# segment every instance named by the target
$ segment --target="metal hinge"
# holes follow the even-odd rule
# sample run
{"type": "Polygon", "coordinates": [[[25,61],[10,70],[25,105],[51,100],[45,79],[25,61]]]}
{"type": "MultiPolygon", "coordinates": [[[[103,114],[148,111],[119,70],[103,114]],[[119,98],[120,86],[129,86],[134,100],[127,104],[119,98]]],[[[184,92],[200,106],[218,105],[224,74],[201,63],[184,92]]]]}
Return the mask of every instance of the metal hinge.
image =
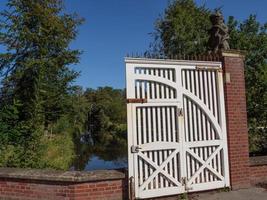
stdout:
{"type": "Polygon", "coordinates": [[[183,117],[183,109],[182,108],[178,108],[178,115],[179,117],[183,117]]]}
{"type": "Polygon", "coordinates": [[[141,98],[137,99],[139,98],[129,98],[128,100],[127,98],[127,103],[147,103],[147,99],[141,98]]]}
{"type": "Polygon", "coordinates": [[[222,71],[221,67],[219,66],[204,66],[198,65],[198,67],[197,65],[195,69],[198,70],[215,70],[222,71]]]}
{"type": "Polygon", "coordinates": [[[143,149],[141,147],[137,146],[133,146],[135,145],[131,146],[131,153],[138,153],[140,149],[143,149]]]}

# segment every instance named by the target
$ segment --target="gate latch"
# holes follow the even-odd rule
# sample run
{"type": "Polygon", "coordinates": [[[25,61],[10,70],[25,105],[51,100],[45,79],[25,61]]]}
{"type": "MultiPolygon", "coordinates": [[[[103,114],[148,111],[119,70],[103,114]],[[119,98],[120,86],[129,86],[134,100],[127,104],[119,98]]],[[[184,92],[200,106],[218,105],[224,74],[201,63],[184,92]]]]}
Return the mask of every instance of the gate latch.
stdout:
{"type": "Polygon", "coordinates": [[[133,146],[135,145],[131,146],[131,153],[138,153],[140,149],[143,149],[141,147],[137,146],[133,146]]]}
{"type": "Polygon", "coordinates": [[[182,184],[185,188],[186,191],[193,190],[193,187],[188,187],[188,184],[187,179],[188,178],[184,177],[182,179],[182,184]]]}

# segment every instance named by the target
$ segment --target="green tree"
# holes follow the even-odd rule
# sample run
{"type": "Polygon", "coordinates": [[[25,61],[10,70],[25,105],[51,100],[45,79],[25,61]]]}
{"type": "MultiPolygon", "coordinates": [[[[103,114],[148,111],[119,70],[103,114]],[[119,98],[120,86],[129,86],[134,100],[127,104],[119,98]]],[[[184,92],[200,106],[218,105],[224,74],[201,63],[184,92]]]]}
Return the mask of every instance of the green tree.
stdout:
{"type": "Polygon", "coordinates": [[[262,152],[263,153],[267,153],[267,23],[261,24],[256,20],[256,15],[250,15],[244,22],[238,23],[233,17],[229,17],[228,24],[230,31],[230,44],[233,49],[241,49],[246,51],[245,69],[246,87],[247,106],[249,127],[250,137],[250,149],[252,153],[262,152]]]}
{"type": "Polygon", "coordinates": [[[31,129],[31,124],[25,122],[19,121],[19,110],[22,105],[18,102],[15,102],[11,105],[5,105],[0,108],[0,166],[15,167],[24,167],[36,165],[34,166],[40,166],[41,164],[39,161],[40,153],[41,153],[40,149],[41,145],[35,142],[38,140],[38,130],[35,132],[29,132],[31,129]]]}
{"type": "Polygon", "coordinates": [[[18,120],[18,106],[20,106],[16,104],[12,106],[5,105],[7,106],[5,106],[1,107],[0,112],[0,166],[5,165],[3,166],[16,165],[17,163],[20,155],[14,153],[19,149],[19,147],[22,140],[20,140],[21,134],[20,128],[20,124],[18,120]],[[18,147],[18,148],[15,148],[15,144],[18,147]]]}
{"type": "MultiPolygon", "coordinates": [[[[245,68],[247,105],[250,139],[250,152],[267,152],[267,30],[267,23],[263,24],[257,21],[256,15],[250,15],[247,19],[240,23],[231,16],[227,21],[230,32],[230,47],[233,49],[241,49],[246,51],[245,68]]],[[[173,55],[181,53],[188,54],[197,54],[207,52],[207,41],[209,36],[207,31],[211,25],[209,21],[209,16],[211,11],[203,6],[197,6],[193,0],[175,0],[170,4],[161,18],[156,21],[155,26],[155,31],[154,35],[155,39],[150,50],[154,54],[173,55]]]]}
{"type": "MultiPolygon", "coordinates": [[[[74,14],[65,14],[63,8],[63,2],[60,0],[47,0],[43,1],[29,0],[9,0],[7,4],[7,9],[0,13],[0,44],[6,48],[6,52],[0,54],[0,74],[4,77],[2,81],[1,96],[1,107],[8,105],[12,105],[14,101],[22,104],[18,108],[18,121],[23,124],[21,132],[27,136],[22,147],[23,151],[27,151],[21,159],[21,166],[38,166],[40,156],[35,153],[37,149],[41,149],[40,142],[42,133],[48,131],[52,123],[56,123],[69,109],[68,102],[68,97],[71,83],[79,74],[72,70],[68,66],[79,61],[80,50],[71,50],[69,47],[70,42],[75,39],[77,32],[77,28],[83,21],[74,14]]],[[[7,134],[5,131],[0,134],[7,134]]]]}
{"type": "MultiPolygon", "coordinates": [[[[57,120],[57,122],[50,124],[50,130],[47,132],[46,137],[42,137],[42,143],[44,147],[44,153],[41,160],[44,164],[43,166],[47,168],[65,169],[69,169],[77,159],[81,159],[81,157],[76,157],[80,154],[79,150],[82,144],[80,143],[82,135],[86,134],[87,129],[88,125],[88,116],[89,104],[87,100],[84,95],[84,92],[81,87],[77,86],[73,86],[66,100],[68,105],[68,111],[57,120]]],[[[90,146],[90,144],[87,145],[90,146]]]]}
{"type": "Polygon", "coordinates": [[[1,31],[0,40],[0,44],[6,46],[7,52],[0,54],[0,71],[8,78],[7,80],[13,89],[13,97],[22,101],[23,105],[22,117],[26,119],[39,118],[34,115],[43,114],[45,125],[52,121],[56,120],[64,110],[64,98],[68,91],[69,84],[76,78],[78,74],[68,68],[68,65],[78,62],[80,52],[77,50],[69,50],[69,43],[76,37],[77,31],[77,26],[81,23],[81,19],[77,18],[76,15],[61,14],[63,5],[61,0],[48,0],[44,1],[26,0],[10,0],[7,5],[9,9],[1,12],[2,22],[0,25],[1,31]]]}
{"type": "Polygon", "coordinates": [[[115,89],[108,87],[101,87],[95,90],[93,89],[88,89],[84,94],[90,104],[91,104],[89,114],[88,125],[89,123],[89,128],[95,143],[100,144],[105,144],[109,142],[114,139],[126,138],[126,113],[125,94],[125,90],[115,89]]]}
{"type": "Polygon", "coordinates": [[[125,90],[118,89],[114,89],[110,87],[99,87],[101,88],[94,89],[90,88],[80,95],[80,105],[77,105],[81,110],[87,111],[87,119],[85,118],[85,114],[80,114],[86,112],[81,112],[76,116],[83,120],[86,119],[85,127],[83,125],[83,130],[82,137],[77,137],[75,148],[76,158],[73,165],[76,169],[83,169],[88,162],[88,158],[93,155],[95,155],[105,160],[119,160],[124,159],[127,154],[126,129],[126,113],[125,94],[125,90]],[[86,109],[81,109],[83,107],[82,104],[87,105],[86,109]],[[85,104],[81,102],[87,102],[85,104]]]}
{"type": "Polygon", "coordinates": [[[90,104],[88,100],[84,94],[82,87],[76,86],[72,88],[71,97],[69,100],[71,101],[70,111],[68,115],[69,117],[69,119],[72,123],[72,127],[74,130],[74,137],[79,138],[80,140],[80,136],[85,133],[84,132],[88,130],[88,113],[90,109],[90,104]]]}
{"type": "Polygon", "coordinates": [[[155,26],[155,30],[154,34],[155,40],[154,44],[152,44],[152,52],[165,55],[173,55],[181,53],[187,54],[200,53],[206,50],[208,39],[207,31],[210,27],[209,16],[211,12],[203,6],[198,7],[193,0],[177,0],[172,2],[165,11],[164,16],[156,20],[155,26]]]}

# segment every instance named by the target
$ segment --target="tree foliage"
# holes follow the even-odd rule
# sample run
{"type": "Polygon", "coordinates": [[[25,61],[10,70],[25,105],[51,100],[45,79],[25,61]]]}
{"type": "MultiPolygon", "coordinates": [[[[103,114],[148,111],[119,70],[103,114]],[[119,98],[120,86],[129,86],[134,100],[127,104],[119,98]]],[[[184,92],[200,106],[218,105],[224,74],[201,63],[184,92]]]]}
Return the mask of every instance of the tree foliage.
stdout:
{"type": "Polygon", "coordinates": [[[155,26],[155,31],[154,33],[155,41],[152,47],[153,52],[165,55],[172,55],[181,53],[190,54],[197,53],[201,53],[206,50],[208,39],[207,31],[210,27],[209,16],[211,12],[203,6],[198,7],[193,0],[177,0],[170,4],[169,6],[165,11],[164,15],[156,21],[155,26]]]}
{"type": "Polygon", "coordinates": [[[34,1],[36,0],[10,0],[7,5],[9,8],[1,13],[2,21],[0,25],[1,30],[0,39],[0,44],[6,46],[6,52],[0,55],[0,70],[5,77],[4,82],[6,87],[10,87],[8,91],[12,90],[12,98],[20,100],[23,105],[23,109],[21,117],[26,120],[35,118],[36,119],[43,118],[45,127],[50,123],[58,119],[66,107],[64,98],[68,92],[69,84],[79,75],[67,66],[78,62],[79,50],[69,50],[69,43],[75,38],[77,30],[77,26],[81,23],[80,19],[73,15],[65,14],[60,14],[62,11],[62,2],[58,0],[34,1]]]}
{"type": "MultiPolygon", "coordinates": [[[[41,140],[44,134],[51,132],[51,129],[63,116],[68,115],[73,104],[69,101],[70,95],[71,83],[78,75],[78,73],[70,69],[68,65],[77,63],[79,60],[80,51],[70,49],[69,44],[77,36],[77,27],[81,24],[82,20],[73,14],[65,14],[63,8],[63,4],[61,0],[47,0],[43,1],[29,0],[9,0],[7,4],[7,9],[0,13],[0,45],[4,46],[6,51],[0,54],[0,74],[2,75],[1,102],[0,107],[12,117],[19,122],[19,134],[17,140],[21,140],[23,144],[15,143],[15,147],[19,147],[23,155],[19,160],[20,166],[25,167],[39,167],[41,162],[39,153],[45,149],[42,145],[41,140]],[[19,106],[15,105],[14,102],[19,102],[19,106]],[[10,109],[14,111],[12,115],[10,109]]],[[[8,132],[1,130],[1,135],[8,135],[8,132]]],[[[6,145],[10,145],[13,140],[9,140],[6,145]]],[[[17,127],[14,125],[14,131],[17,132],[17,127]]],[[[5,148],[5,146],[0,147],[5,148]]]]}
{"type": "Polygon", "coordinates": [[[76,141],[76,158],[74,162],[74,169],[84,169],[89,159],[93,154],[104,160],[109,161],[119,160],[124,159],[127,153],[126,130],[126,113],[125,94],[125,90],[118,89],[114,89],[110,87],[100,87],[96,89],[89,88],[83,93],[82,97],[85,98],[89,106],[87,110],[88,117],[86,123],[86,130],[83,134],[81,138],[79,136],[76,141]]]}
{"type": "MultiPolygon", "coordinates": [[[[85,93],[81,87],[72,85],[73,81],[79,74],[70,68],[69,65],[76,64],[79,60],[80,51],[70,49],[69,44],[77,36],[77,29],[82,21],[77,15],[64,13],[62,0],[47,0],[43,1],[29,0],[8,0],[7,9],[0,14],[0,45],[4,46],[6,51],[0,54],[0,74],[2,78],[0,93],[0,166],[15,167],[30,167],[45,168],[68,169],[81,153],[81,136],[88,136],[88,131],[95,147],[99,152],[103,152],[111,146],[125,145],[126,116],[124,91],[111,88],[88,89],[85,93]]],[[[87,144],[92,146],[92,142],[87,144]]]]}
{"type": "Polygon", "coordinates": [[[114,89],[110,87],[106,87],[102,88],[101,87],[95,90],[93,89],[89,89],[85,92],[85,96],[90,104],[91,104],[89,112],[88,119],[89,129],[92,135],[94,142],[98,144],[104,144],[109,142],[114,139],[121,138],[121,137],[126,138],[126,112],[125,95],[125,91],[118,89],[114,89]]]}
{"type": "Polygon", "coordinates": [[[243,23],[239,23],[231,16],[228,21],[228,25],[230,29],[230,43],[233,49],[241,49],[246,51],[245,69],[247,105],[249,127],[250,131],[250,143],[251,151],[256,153],[260,152],[267,153],[267,23],[261,25],[257,20],[256,15],[250,15],[243,23]]]}
{"type": "MultiPolygon", "coordinates": [[[[246,50],[245,69],[247,104],[250,139],[250,148],[251,152],[267,152],[267,30],[267,23],[263,24],[257,21],[256,15],[250,15],[247,19],[242,22],[237,21],[233,16],[230,16],[227,22],[230,32],[230,47],[234,49],[246,50]]],[[[207,31],[211,25],[209,21],[209,16],[212,11],[202,6],[197,6],[193,0],[175,0],[170,4],[161,18],[156,21],[154,35],[155,39],[150,50],[154,54],[173,55],[181,53],[188,54],[195,54],[204,53],[208,51],[207,41],[209,36],[207,31]]]]}

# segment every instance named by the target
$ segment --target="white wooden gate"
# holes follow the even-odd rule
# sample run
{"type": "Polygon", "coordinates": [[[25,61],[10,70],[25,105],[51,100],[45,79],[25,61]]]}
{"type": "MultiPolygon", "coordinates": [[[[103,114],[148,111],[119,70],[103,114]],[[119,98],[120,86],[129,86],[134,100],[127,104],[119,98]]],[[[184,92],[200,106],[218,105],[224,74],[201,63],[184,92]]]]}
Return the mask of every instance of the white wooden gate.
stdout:
{"type": "Polygon", "coordinates": [[[127,106],[128,126],[128,156],[129,178],[133,180],[135,196],[137,198],[146,198],[177,194],[189,192],[206,190],[225,187],[229,187],[229,176],[226,129],[223,86],[221,63],[219,62],[185,61],[152,59],[130,58],[126,58],[127,98],[128,102],[127,106]]]}

